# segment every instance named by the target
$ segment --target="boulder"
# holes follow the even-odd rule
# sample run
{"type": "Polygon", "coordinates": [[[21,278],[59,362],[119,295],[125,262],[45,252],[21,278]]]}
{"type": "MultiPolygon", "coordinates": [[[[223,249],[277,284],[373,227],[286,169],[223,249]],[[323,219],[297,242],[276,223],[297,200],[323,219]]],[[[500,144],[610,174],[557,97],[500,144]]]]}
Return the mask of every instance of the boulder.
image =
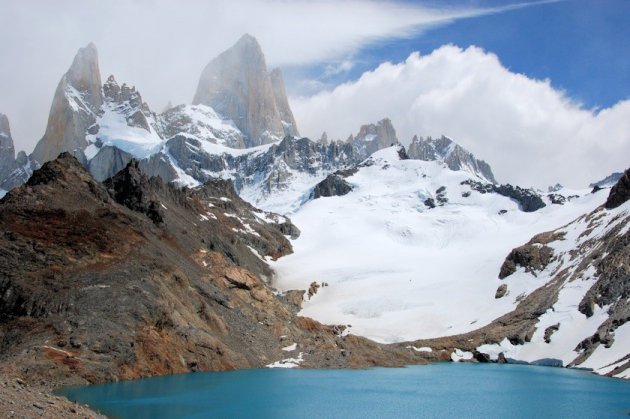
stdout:
{"type": "Polygon", "coordinates": [[[495,299],[498,299],[504,297],[507,293],[508,289],[507,284],[501,284],[497,289],[495,295],[495,299]]]}
{"type": "Polygon", "coordinates": [[[314,188],[312,194],[313,200],[321,197],[342,196],[347,194],[353,190],[352,186],[340,176],[336,174],[332,174],[327,176],[324,180],[318,183],[314,188]]]}

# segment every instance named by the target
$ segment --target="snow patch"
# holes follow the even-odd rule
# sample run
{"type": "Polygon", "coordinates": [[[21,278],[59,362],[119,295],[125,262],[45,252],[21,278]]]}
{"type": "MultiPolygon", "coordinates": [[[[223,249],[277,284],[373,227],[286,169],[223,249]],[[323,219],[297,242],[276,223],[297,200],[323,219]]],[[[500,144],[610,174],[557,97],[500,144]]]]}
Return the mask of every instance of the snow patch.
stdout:
{"type": "Polygon", "coordinates": [[[294,343],[290,345],[282,348],[283,352],[284,351],[290,352],[296,350],[297,347],[297,343],[294,343]]]}
{"type": "Polygon", "coordinates": [[[288,358],[266,365],[267,368],[294,368],[298,367],[303,361],[303,352],[300,352],[297,358],[288,358]]]}
{"type": "Polygon", "coordinates": [[[456,348],[452,354],[451,355],[451,360],[454,362],[459,362],[463,361],[470,360],[473,358],[473,353],[467,351],[463,351],[461,350],[456,348]]]}

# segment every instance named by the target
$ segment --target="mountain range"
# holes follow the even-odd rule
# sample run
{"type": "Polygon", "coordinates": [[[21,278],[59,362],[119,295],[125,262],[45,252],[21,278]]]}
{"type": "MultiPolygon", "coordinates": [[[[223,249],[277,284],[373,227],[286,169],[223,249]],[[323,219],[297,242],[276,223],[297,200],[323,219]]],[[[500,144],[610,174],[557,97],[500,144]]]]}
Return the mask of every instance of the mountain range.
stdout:
{"type": "Polygon", "coordinates": [[[436,361],[529,362],[588,368],[600,374],[630,379],[630,203],[630,170],[576,191],[557,185],[546,192],[498,182],[490,165],[445,135],[438,138],[415,136],[403,147],[390,118],[365,124],[346,139],[329,139],[325,132],[318,141],[300,136],[279,69],[268,70],[262,49],[254,37],[247,34],[203,68],[193,101],[154,113],[137,89],[108,76],[103,84],[95,44],[80,49],[55,91],[45,132],[31,154],[16,153],[7,116],[0,114],[0,260],[0,370],[63,384],[107,381],[178,372],[261,367],[342,367],[391,366],[436,361]]]}

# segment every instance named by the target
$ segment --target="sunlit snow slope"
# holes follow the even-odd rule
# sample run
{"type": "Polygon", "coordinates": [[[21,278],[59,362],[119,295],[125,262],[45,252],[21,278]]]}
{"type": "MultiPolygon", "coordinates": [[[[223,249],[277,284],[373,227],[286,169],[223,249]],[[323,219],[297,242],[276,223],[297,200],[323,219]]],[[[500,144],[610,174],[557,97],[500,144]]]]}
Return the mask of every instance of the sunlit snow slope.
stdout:
{"type": "Polygon", "coordinates": [[[394,342],[451,335],[473,330],[514,309],[517,296],[531,292],[543,283],[534,279],[523,281],[518,272],[502,281],[497,278],[502,262],[511,249],[529,240],[534,234],[557,228],[602,204],[605,196],[581,191],[583,197],[572,200],[563,206],[551,205],[532,213],[521,212],[514,200],[495,194],[481,194],[460,183],[473,176],[467,172],[448,170],[442,163],[399,159],[397,146],[374,153],[371,166],[363,167],[354,175],[346,179],[355,189],[346,196],[315,199],[306,204],[291,218],[303,233],[293,244],[295,253],[272,263],[278,275],[275,285],[282,290],[307,288],[312,281],[329,283],[305,304],[301,314],[329,324],[351,324],[351,332],[381,342],[394,342]],[[424,202],[428,197],[437,201],[437,190],[444,186],[448,203],[430,209],[424,202]],[[507,297],[494,299],[495,291],[500,283],[507,283],[511,292],[507,297]]]}

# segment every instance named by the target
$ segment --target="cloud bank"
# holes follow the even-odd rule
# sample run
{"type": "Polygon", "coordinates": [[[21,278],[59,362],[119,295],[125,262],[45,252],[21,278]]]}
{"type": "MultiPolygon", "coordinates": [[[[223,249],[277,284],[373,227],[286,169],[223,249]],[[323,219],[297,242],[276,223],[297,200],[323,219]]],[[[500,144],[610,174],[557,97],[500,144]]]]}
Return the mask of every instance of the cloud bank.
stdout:
{"type": "MultiPolygon", "coordinates": [[[[343,61],[346,55],[367,43],[386,38],[410,36],[419,33],[422,29],[498,10],[466,7],[430,7],[404,2],[364,0],[238,0],[189,1],[163,0],[119,0],[101,1],[67,0],[56,2],[45,0],[14,1],[0,0],[0,52],[0,112],[8,114],[17,146],[30,151],[44,132],[48,112],[57,83],[70,65],[77,50],[92,41],[98,46],[103,80],[111,73],[121,82],[135,85],[152,108],[159,111],[170,101],[174,104],[191,102],[200,73],[208,61],[233,44],[246,32],[258,37],[269,65],[282,66],[343,61]]],[[[329,71],[344,71],[353,65],[348,62],[338,67],[330,67],[329,71]]]]}
{"type": "Polygon", "coordinates": [[[324,129],[330,138],[344,139],[362,124],[390,116],[402,143],[407,144],[413,135],[432,136],[447,135],[490,163],[499,181],[541,187],[559,182],[567,186],[582,187],[611,173],[629,167],[630,159],[630,101],[623,101],[610,108],[596,111],[585,109],[578,103],[572,101],[561,91],[554,89],[548,80],[535,80],[511,72],[501,65],[497,56],[472,46],[464,50],[455,46],[443,46],[429,55],[411,54],[406,61],[398,64],[384,63],[374,70],[363,74],[359,79],[307,98],[291,98],[291,104],[302,134],[318,139],[324,129]]]}

